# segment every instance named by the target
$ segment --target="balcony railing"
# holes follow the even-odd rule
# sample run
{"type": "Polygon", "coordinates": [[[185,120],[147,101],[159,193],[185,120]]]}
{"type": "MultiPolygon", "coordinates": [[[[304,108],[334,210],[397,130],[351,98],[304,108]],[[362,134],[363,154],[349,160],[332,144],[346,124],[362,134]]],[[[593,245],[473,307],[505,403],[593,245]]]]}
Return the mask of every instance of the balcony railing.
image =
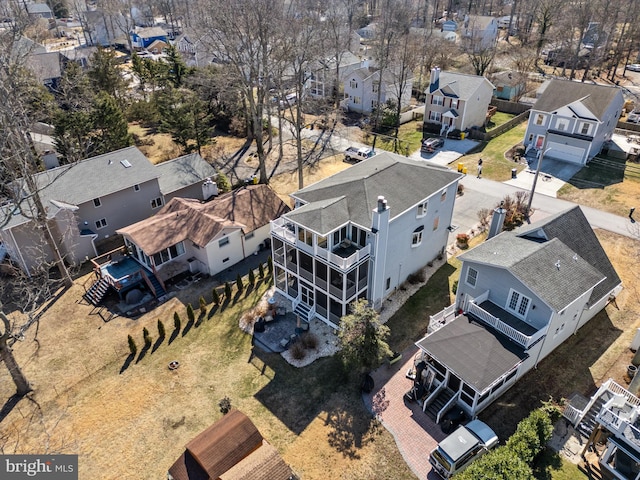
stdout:
{"type": "Polygon", "coordinates": [[[490,325],[494,328],[507,336],[526,349],[533,345],[536,342],[544,335],[544,329],[539,330],[534,335],[529,336],[519,331],[515,328],[505,323],[473,302],[470,302],[468,306],[468,312],[472,314],[482,321],[490,325]]]}
{"type": "Polygon", "coordinates": [[[456,318],[455,311],[456,305],[452,304],[434,315],[430,316],[430,319],[427,331],[427,334],[430,334],[438,330],[444,326],[448,323],[456,318]]]}
{"type": "Polygon", "coordinates": [[[311,246],[297,238],[295,232],[295,225],[285,218],[281,217],[271,222],[271,231],[274,235],[304,251],[312,255],[319,257],[343,270],[347,269],[369,256],[370,252],[370,245],[366,245],[356,251],[348,257],[345,258],[317,245],[311,246]]]}
{"type": "Polygon", "coordinates": [[[615,412],[611,409],[603,406],[596,419],[611,432],[625,439],[633,444],[633,445],[640,446],[640,430],[635,424],[636,418],[628,418],[628,412],[623,411],[619,412],[615,412]]]}

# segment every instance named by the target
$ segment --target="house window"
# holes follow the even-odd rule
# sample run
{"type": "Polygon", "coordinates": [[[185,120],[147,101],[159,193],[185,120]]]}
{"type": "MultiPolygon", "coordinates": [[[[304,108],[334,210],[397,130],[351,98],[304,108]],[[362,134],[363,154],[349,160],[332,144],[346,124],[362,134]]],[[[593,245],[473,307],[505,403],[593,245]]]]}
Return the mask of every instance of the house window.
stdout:
{"type": "Polygon", "coordinates": [[[100,198],[95,198],[93,201],[94,205],[96,208],[101,206],[101,202],[100,198]]]}
{"type": "Polygon", "coordinates": [[[424,217],[427,213],[428,206],[428,202],[426,202],[419,204],[417,207],[417,217],[419,218],[424,217]]]}
{"type": "Polygon", "coordinates": [[[229,237],[225,237],[221,239],[220,239],[218,243],[219,247],[219,248],[224,246],[230,243],[229,237]]]}
{"type": "Polygon", "coordinates": [[[254,237],[255,235],[255,233],[253,232],[251,232],[246,235],[245,236],[245,240],[248,240],[254,237]]]}
{"type": "Polygon", "coordinates": [[[532,142],[534,137],[533,133],[532,135],[531,133],[528,138],[528,142],[532,142]]]}
{"type": "Polygon", "coordinates": [[[354,96],[353,99],[353,103],[357,105],[361,104],[361,97],[358,96],[354,96]]]}
{"type": "Polygon", "coordinates": [[[442,202],[446,201],[447,193],[446,189],[445,191],[444,189],[441,194],[441,202],[442,202]]]}
{"type": "Polygon", "coordinates": [[[350,88],[354,89],[358,88],[358,84],[356,80],[354,79],[353,78],[350,82],[350,88]]]}
{"type": "Polygon", "coordinates": [[[223,259],[222,262],[223,263],[225,263],[229,261],[229,257],[227,257],[223,259]]]}
{"type": "Polygon", "coordinates": [[[436,122],[441,122],[441,112],[431,111],[429,113],[429,120],[436,122]]]}
{"type": "Polygon", "coordinates": [[[377,100],[373,99],[371,101],[371,108],[374,109],[376,108],[378,104],[377,100]]]}
{"type": "Polygon", "coordinates": [[[558,118],[556,122],[556,129],[560,131],[565,131],[567,130],[569,125],[569,121],[566,119],[562,119],[558,118]]]}
{"type": "Polygon", "coordinates": [[[439,225],[439,217],[435,217],[433,223],[433,231],[437,230],[439,225]]]}
{"type": "Polygon", "coordinates": [[[474,268],[469,267],[467,271],[466,283],[471,286],[474,287],[476,286],[478,273],[477,270],[473,269],[474,268]]]}
{"type": "Polygon", "coordinates": [[[390,283],[391,279],[389,276],[386,280],[386,289],[387,291],[390,287],[390,283]]]}
{"type": "Polygon", "coordinates": [[[107,222],[105,218],[103,218],[95,222],[96,228],[99,229],[103,228],[107,226],[107,222]]]}
{"type": "Polygon", "coordinates": [[[458,99],[451,99],[450,104],[451,102],[451,108],[457,109],[458,107],[458,99]]]}
{"type": "Polygon", "coordinates": [[[444,102],[444,98],[443,97],[434,95],[433,97],[432,95],[432,104],[435,105],[443,106],[444,102]]]}
{"type": "Polygon", "coordinates": [[[544,121],[544,115],[538,114],[537,114],[535,122],[536,125],[543,125],[544,121]]]}
{"type": "Polygon", "coordinates": [[[379,88],[379,84],[378,82],[374,82],[372,86],[372,93],[378,93],[379,88]]]}
{"type": "Polygon", "coordinates": [[[140,187],[137,183],[136,186],[135,184],[133,188],[136,192],[140,191],[140,187]]]}
{"type": "Polygon", "coordinates": [[[416,247],[420,245],[422,242],[422,238],[423,234],[424,226],[420,226],[414,230],[412,237],[412,247],[416,247]]]}
{"type": "Polygon", "coordinates": [[[512,289],[511,288],[507,305],[507,309],[511,311],[521,317],[525,317],[529,307],[531,300],[518,292],[512,289]]]}
{"type": "Polygon", "coordinates": [[[161,207],[163,204],[161,196],[156,198],[151,200],[151,205],[152,209],[155,209],[161,207]]]}
{"type": "Polygon", "coordinates": [[[590,134],[591,126],[589,123],[582,123],[581,128],[581,134],[585,135],[589,135],[590,134]]]}

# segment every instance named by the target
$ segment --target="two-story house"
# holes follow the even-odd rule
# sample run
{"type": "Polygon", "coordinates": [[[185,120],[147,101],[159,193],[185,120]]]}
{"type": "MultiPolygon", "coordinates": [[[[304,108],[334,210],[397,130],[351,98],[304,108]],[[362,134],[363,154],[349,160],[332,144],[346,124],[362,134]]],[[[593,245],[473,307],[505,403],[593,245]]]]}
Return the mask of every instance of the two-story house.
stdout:
{"type": "Polygon", "coordinates": [[[430,84],[426,92],[425,107],[425,131],[445,135],[449,132],[455,130],[464,131],[473,127],[481,127],[485,125],[489,105],[495,87],[486,77],[450,72],[442,72],[436,67],[431,70],[430,84]]]}
{"type": "Polygon", "coordinates": [[[552,79],[538,98],[531,111],[523,144],[529,149],[536,149],[545,156],[577,164],[584,165],[601,151],[605,143],[611,139],[624,105],[622,90],[618,87],[577,82],[566,80],[552,79]]]}
{"type": "Polygon", "coordinates": [[[392,72],[387,70],[381,75],[381,71],[373,67],[361,66],[344,79],[344,90],[345,98],[341,105],[350,111],[369,114],[378,106],[378,98],[381,105],[389,102],[400,103],[402,108],[407,107],[410,102],[413,80],[412,75],[403,82],[392,72]]]}
{"type": "MultiPolygon", "coordinates": [[[[422,406],[438,421],[453,404],[457,404],[471,417],[475,416],[599,312],[621,289],[621,282],[579,206],[539,222],[521,227],[516,231],[500,233],[458,257],[463,262],[454,305],[432,318],[427,336],[417,343],[426,358],[425,390],[431,393],[422,406]]],[[[505,209],[496,209],[494,216],[504,216],[505,209]]]]}
{"type": "Polygon", "coordinates": [[[498,26],[498,22],[496,18],[491,16],[471,15],[466,15],[462,24],[461,36],[468,49],[472,51],[478,51],[491,49],[495,47],[497,40],[498,26]]]}
{"type": "Polygon", "coordinates": [[[169,38],[165,30],[160,27],[149,27],[145,28],[136,28],[130,32],[131,43],[134,49],[139,50],[148,48],[155,41],[159,40],[167,44],[169,43],[169,38]]]}
{"type": "MultiPolygon", "coordinates": [[[[135,147],[128,147],[110,153],[90,158],[71,165],[65,165],[36,174],[33,179],[49,220],[49,226],[59,241],[58,247],[67,262],[74,265],[97,255],[96,244],[115,235],[116,230],[153,215],[161,209],[167,200],[176,195],[192,195],[196,198],[203,198],[202,184],[206,179],[216,175],[215,169],[198,156],[190,155],[155,166],[135,147]]],[[[33,203],[31,193],[25,183],[15,186],[19,200],[3,205],[0,215],[3,221],[0,236],[10,256],[24,271],[29,272],[53,256],[39,229],[32,219],[33,203]]]]}
{"type": "Polygon", "coordinates": [[[339,328],[341,317],[348,313],[350,303],[361,298],[367,299],[374,308],[380,309],[383,301],[411,275],[443,253],[446,246],[460,174],[445,168],[432,166],[394,154],[383,152],[291,195],[296,204],[294,210],[273,221],[271,231],[275,286],[280,293],[292,301],[295,310],[306,321],[315,316],[335,328],[339,328]]]}
{"type": "Polygon", "coordinates": [[[307,93],[314,98],[329,98],[343,86],[346,78],[362,66],[360,58],[349,51],[345,51],[338,56],[334,56],[317,62],[310,70],[305,88],[307,93]]]}

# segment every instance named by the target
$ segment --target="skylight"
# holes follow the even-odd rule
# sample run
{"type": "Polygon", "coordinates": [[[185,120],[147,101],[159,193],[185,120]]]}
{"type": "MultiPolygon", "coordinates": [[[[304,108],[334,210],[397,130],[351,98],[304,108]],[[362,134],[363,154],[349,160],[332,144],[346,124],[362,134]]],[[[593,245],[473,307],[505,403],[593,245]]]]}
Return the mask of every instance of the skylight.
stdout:
{"type": "Polygon", "coordinates": [[[133,166],[132,165],[128,160],[124,159],[125,160],[121,160],[120,162],[125,168],[129,168],[133,166]]]}

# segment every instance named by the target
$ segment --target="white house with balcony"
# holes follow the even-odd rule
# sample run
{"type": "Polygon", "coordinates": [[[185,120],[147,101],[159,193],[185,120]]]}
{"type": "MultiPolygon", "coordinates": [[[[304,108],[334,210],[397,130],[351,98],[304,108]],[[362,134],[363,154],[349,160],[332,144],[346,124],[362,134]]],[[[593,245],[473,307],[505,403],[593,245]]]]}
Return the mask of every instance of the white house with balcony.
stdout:
{"type": "Polygon", "coordinates": [[[391,294],[412,274],[443,253],[446,246],[460,174],[443,167],[433,166],[385,151],[293,194],[295,209],[271,222],[272,254],[276,289],[292,302],[295,311],[306,321],[316,317],[335,328],[339,328],[341,317],[349,312],[349,303],[361,298],[367,299],[377,310],[381,308],[383,300],[391,294]]]}
{"type": "Polygon", "coordinates": [[[546,152],[545,156],[577,164],[584,165],[601,151],[606,142],[611,139],[624,105],[623,91],[618,87],[577,82],[566,80],[552,79],[546,86],[531,110],[525,135],[524,143],[528,150],[534,149],[546,152]]]}
{"type": "MultiPolygon", "coordinates": [[[[426,365],[423,375],[428,396],[423,405],[426,412],[432,404],[439,406],[430,412],[437,421],[456,403],[471,417],[475,416],[606,306],[621,289],[621,282],[580,208],[575,207],[540,222],[522,227],[516,231],[500,233],[458,257],[463,262],[454,305],[432,317],[427,335],[416,344],[424,353],[426,365]]],[[[497,209],[495,215],[504,215],[504,210],[497,209]]]]}

